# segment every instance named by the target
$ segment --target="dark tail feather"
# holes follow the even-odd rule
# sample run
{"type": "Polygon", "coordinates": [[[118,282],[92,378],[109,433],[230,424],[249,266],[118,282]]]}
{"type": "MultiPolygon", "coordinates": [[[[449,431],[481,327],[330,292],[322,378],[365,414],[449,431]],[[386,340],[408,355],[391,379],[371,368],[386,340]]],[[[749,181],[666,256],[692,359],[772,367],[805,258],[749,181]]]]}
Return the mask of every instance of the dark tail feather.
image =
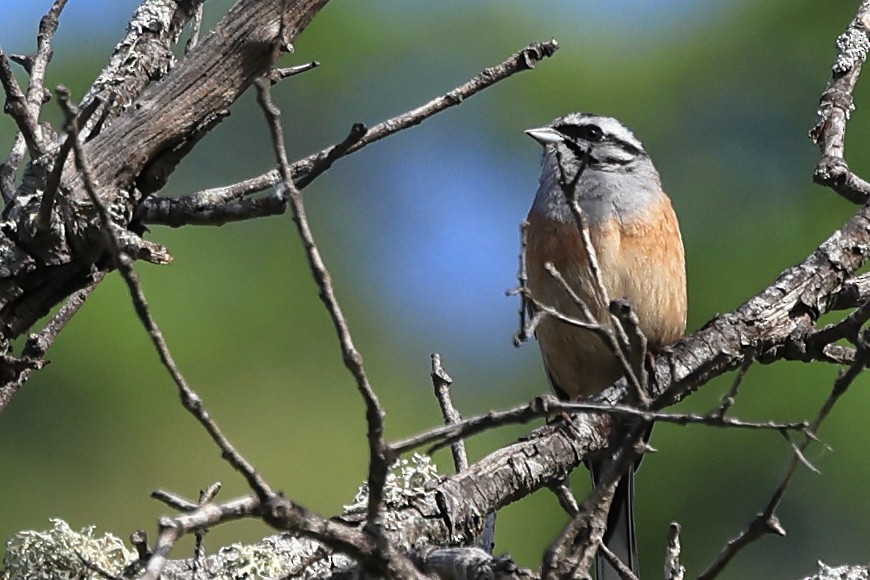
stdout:
{"type": "MultiPolygon", "coordinates": [[[[608,516],[607,529],[603,537],[604,543],[635,575],[639,574],[634,518],[633,502],[634,496],[634,469],[630,468],[621,479],[617,486],[608,516]]],[[[596,557],[596,580],[620,580],[621,576],[600,552],[596,557]]],[[[597,484],[597,476],[603,472],[603,465],[597,465],[596,470],[592,470],[593,483],[597,484]]]]}

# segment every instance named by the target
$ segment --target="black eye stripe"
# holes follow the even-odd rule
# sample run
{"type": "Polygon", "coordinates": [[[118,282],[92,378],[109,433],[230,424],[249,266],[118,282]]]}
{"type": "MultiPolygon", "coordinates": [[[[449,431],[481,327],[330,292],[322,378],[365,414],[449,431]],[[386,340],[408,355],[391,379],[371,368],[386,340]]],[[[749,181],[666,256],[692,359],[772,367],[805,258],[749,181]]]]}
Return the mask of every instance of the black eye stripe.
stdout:
{"type": "Polygon", "coordinates": [[[594,124],[575,125],[567,124],[554,127],[554,129],[558,131],[567,137],[573,140],[582,140],[595,143],[602,141],[605,137],[604,133],[600,127],[594,124]]]}
{"type": "Polygon", "coordinates": [[[584,124],[582,125],[572,124],[555,125],[554,129],[566,136],[570,140],[566,144],[572,142],[576,144],[579,141],[584,141],[590,143],[597,143],[608,142],[614,144],[633,156],[643,155],[643,151],[631,143],[620,139],[613,135],[605,134],[599,126],[594,124],[584,124]]]}
{"type": "Polygon", "coordinates": [[[604,134],[598,125],[590,124],[581,125],[573,124],[565,124],[552,127],[568,138],[562,144],[572,152],[576,159],[581,160],[591,166],[605,165],[616,166],[624,166],[632,164],[638,157],[646,157],[646,153],[635,145],[611,135],[604,134]],[[607,150],[594,145],[605,143],[623,150],[627,157],[608,154],[607,150]]]}

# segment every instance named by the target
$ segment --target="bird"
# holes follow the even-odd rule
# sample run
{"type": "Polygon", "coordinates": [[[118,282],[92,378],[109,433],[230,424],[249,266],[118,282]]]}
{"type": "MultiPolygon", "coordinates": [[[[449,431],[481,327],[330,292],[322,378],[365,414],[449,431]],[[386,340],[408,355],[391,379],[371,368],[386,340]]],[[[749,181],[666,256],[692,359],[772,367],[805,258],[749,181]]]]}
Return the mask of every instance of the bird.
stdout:
{"type": "MultiPolygon", "coordinates": [[[[646,338],[649,353],[655,353],[681,339],[686,329],[687,300],[684,249],[677,217],[650,156],[634,133],[616,118],[581,112],[561,116],[547,125],[525,131],[544,148],[539,186],[527,218],[525,255],[528,292],[534,302],[548,306],[569,317],[584,320],[583,311],[575,299],[579,297],[597,323],[606,328],[611,324],[606,300],[627,299],[646,338]],[[594,277],[570,200],[575,199],[585,220],[600,274],[594,277]],[[561,275],[575,295],[551,274],[553,268],[561,275]]],[[[537,325],[535,333],[551,388],[559,398],[571,401],[588,400],[624,376],[624,368],[600,334],[547,315],[537,325]]],[[[634,469],[629,469],[617,485],[603,542],[636,574],[638,567],[633,516],[634,469]]],[[[596,560],[596,578],[603,580],[621,577],[600,554],[596,560]]],[[[595,484],[613,455],[586,460],[595,484]]]]}

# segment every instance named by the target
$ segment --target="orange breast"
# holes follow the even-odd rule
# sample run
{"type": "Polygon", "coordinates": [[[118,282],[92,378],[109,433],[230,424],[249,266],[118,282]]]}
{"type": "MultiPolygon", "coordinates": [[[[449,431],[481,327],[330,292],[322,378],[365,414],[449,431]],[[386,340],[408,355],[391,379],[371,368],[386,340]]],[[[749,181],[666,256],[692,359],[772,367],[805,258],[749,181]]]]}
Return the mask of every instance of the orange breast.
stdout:
{"type": "MultiPolygon", "coordinates": [[[[677,341],[685,331],[686,309],[686,287],[683,248],[676,217],[668,199],[662,196],[662,202],[645,214],[651,219],[619,222],[615,220],[589,228],[609,299],[624,298],[631,302],[652,351],[677,341]]],[[[545,265],[549,261],[565,277],[599,322],[609,325],[606,305],[597,303],[579,233],[574,225],[551,220],[533,211],[528,215],[529,224],[526,255],[530,291],[535,298],[569,316],[581,318],[581,310],[559,284],[546,272],[545,265]]],[[[622,370],[606,343],[594,333],[548,317],[539,325],[536,333],[541,349],[545,367],[555,388],[572,399],[593,396],[622,376],[622,370]]]]}

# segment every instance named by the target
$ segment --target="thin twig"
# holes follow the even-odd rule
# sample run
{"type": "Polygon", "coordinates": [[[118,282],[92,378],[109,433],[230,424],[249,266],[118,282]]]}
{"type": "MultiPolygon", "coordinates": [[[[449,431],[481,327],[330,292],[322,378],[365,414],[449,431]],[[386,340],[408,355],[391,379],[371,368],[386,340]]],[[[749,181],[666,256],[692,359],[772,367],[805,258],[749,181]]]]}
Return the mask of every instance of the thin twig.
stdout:
{"type": "Polygon", "coordinates": [[[189,54],[197,45],[199,38],[203,15],[203,4],[201,3],[196,6],[192,20],[190,36],[184,48],[185,55],[189,54]]]}
{"type": "MultiPolygon", "coordinates": [[[[436,398],[439,404],[445,424],[450,425],[456,424],[462,421],[461,415],[453,404],[450,392],[450,388],[453,383],[452,379],[442,366],[440,354],[434,352],[431,356],[431,378],[436,398]]],[[[477,544],[489,554],[493,554],[496,517],[496,512],[489,512],[486,517],[483,531],[478,538],[477,544]]],[[[464,441],[460,438],[450,445],[455,467],[457,473],[468,470],[468,461],[464,441]]]]}
{"type": "Polygon", "coordinates": [[[616,357],[627,362],[630,368],[630,372],[625,372],[640,407],[650,407],[651,399],[647,389],[640,387],[648,384],[649,377],[645,363],[648,350],[648,341],[641,328],[639,319],[630,302],[626,299],[619,298],[610,302],[608,311],[614,323],[615,352],[622,352],[616,357]],[[619,340],[615,337],[622,334],[619,340]]]}
{"type": "Polygon", "coordinates": [[[838,322],[829,324],[822,328],[808,335],[805,339],[806,349],[811,350],[829,344],[841,339],[857,336],[861,328],[870,318],[870,301],[862,304],[855,310],[838,322]]]}
{"type": "MultiPolygon", "coordinates": [[[[434,352],[431,356],[431,378],[436,398],[439,404],[445,424],[450,425],[459,424],[462,420],[461,415],[453,405],[450,393],[450,387],[454,381],[442,367],[440,354],[434,352]]],[[[468,468],[468,462],[463,439],[450,445],[456,471],[461,472],[468,468]]]]}
{"type": "Polygon", "coordinates": [[[40,158],[45,151],[45,145],[43,141],[37,119],[27,104],[26,98],[14,76],[5,53],[0,48],[0,83],[3,87],[6,97],[5,111],[13,118],[24,139],[30,158],[34,160],[40,158]]]}
{"type": "Polygon", "coordinates": [[[629,567],[624,564],[606,545],[603,541],[599,542],[598,550],[605,558],[608,562],[617,572],[621,576],[622,580],[638,580],[638,578],[629,567]]]}
{"type": "MultiPolygon", "coordinates": [[[[594,474],[595,486],[580,506],[578,513],[546,550],[542,572],[542,578],[575,577],[579,574],[585,574],[603,543],[603,535],[607,525],[608,516],[615,491],[620,481],[629,469],[634,469],[640,457],[645,453],[652,450],[645,442],[651,423],[648,419],[632,422],[626,429],[620,445],[602,472],[594,474]]],[[[614,568],[621,572],[624,565],[614,563],[614,568]]]]}
{"type": "Polygon", "coordinates": [[[722,397],[718,406],[707,415],[712,418],[723,418],[733,405],[734,405],[739,388],[755,358],[755,346],[750,346],[745,355],[744,360],[737,372],[727,393],[722,397]]]}
{"type": "MultiPolygon", "coordinates": [[[[24,105],[28,110],[28,117],[37,121],[43,104],[49,94],[44,86],[44,78],[47,65],[52,56],[51,40],[57,28],[60,14],[68,0],[56,0],[40,22],[37,40],[37,51],[35,55],[18,59],[13,54],[9,57],[22,64],[30,77],[28,87],[24,99],[24,105]]],[[[25,140],[26,134],[19,130],[9,156],[0,168],[0,193],[7,204],[11,202],[14,195],[13,180],[26,150],[34,151],[25,140]]],[[[32,138],[38,141],[36,133],[32,138]]]]}
{"type": "MultiPolygon", "coordinates": [[[[196,580],[199,567],[204,563],[205,559],[204,539],[207,529],[201,528],[194,531],[195,539],[195,544],[194,555],[191,573],[192,580],[196,580]]],[[[215,482],[200,492],[198,505],[202,506],[212,502],[221,490],[221,482],[215,482]]],[[[198,7],[201,11],[202,4],[198,7]]]]}
{"type": "Polygon", "coordinates": [[[162,517],[159,521],[160,531],[153,550],[151,552],[140,580],[158,580],[165,565],[167,556],[178,539],[185,534],[201,529],[210,529],[219,524],[225,523],[254,515],[261,507],[261,501],[254,495],[240,497],[223,504],[209,503],[187,513],[172,517],[162,517]]]}
{"type": "Polygon", "coordinates": [[[139,529],[131,532],[129,539],[131,544],[135,549],[140,560],[144,562],[146,560],[150,557],[151,553],[148,543],[147,531],[139,529]]]}
{"type": "MultiPolygon", "coordinates": [[[[596,318],[590,308],[563,276],[551,263],[546,263],[545,268],[549,275],[555,279],[572,300],[580,309],[585,319],[575,322],[571,322],[571,318],[559,313],[554,317],[570,324],[596,332],[609,347],[612,353],[622,368],[625,375],[641,404],[647,406],[649,398],[642,386],[641,380],[646,375],[643,366],[643,360],[646,350],[646,341],[639,329],[636,331],[643,337],[638,340],[638,346],[643,349],[640,353],[635,353],[627,334],[618,318],[614,315],[610,315],[614,323],[609,327],[596,318]],[[635,372],[635,367],[629,359],[631,357],[640,361],[639,365],[642,370],[641,375],[635,372]]],[[[551,312],[547,312],[551,316],[555,316],[551,312]]],[[[595,248],[589,248],[593,253],[595,248]]]]}
{"type": "Polygon", "coordinates": [[[265,115],[271,134],[274,148],[293,217],[307,256],[310,269],[320,292],[320,296],[330,316],[338,338],[344,364],[353,377],[365,404],[368,429],[369,457],[367,524],[379,535],[381,513],[383,506],[383,495],[388,469],[393,457],[388,457],[383,438],[383,421],[384,413],[364,370],[363,358],[354,345],[349,327],[336,297],[330,274],[321,256],[308,223],[301,191],[294,185],[285,147],[283,132],[280,122],[280,110],[272,103],[268,81],[256,81],[258,101],[265,115]]]}
{"type": "MultiPolygon", "coordinates": [[[[353,125],[348,136],[339,143],[296,161],[290,165],[293,180],[298,189],[304,189],[336,161],[390,135],[417,125],[448,108],[459,104],[464,100],[489,87],[517,73],[534,68],[539,61],[553,55],[560,46],[554,39],[549,42],[534,42],[496,66],[488,68],[467,82],[417,108],[379,123],[369,129],[358,123],[353,125]]],[[[244,195],[261,191],[278,184],[282,179],[278,169],[273,169],[260,175],[234,184],[208,191],[229,190],[244,191],[244,195]]],[[[159,215],[152,207],[149,211],[148,223],[165,224],[167,220],[159,215]]],[[[148,206],[150,202],[146,200],[144,204],[148,206]]]]}
{"type": "MultiPolygon", "coordinates": [[[[334,325],[345,365],[355,380],[366,407],[369,449],[368,499],[366,523],[363,535],[343,527],[338,527],[294,505],[295,514],[291,519],[292,528],[311,535],[328,544],[337,541],[346,542],[345,537],[352,537],[353,541],[343,545],[342,549],[352,555],[361,557],[368,565],[383,571],[386,576],[425,578],[403,554],[397,553],[385,534],[382,525],[383,496],[387,472],[394,456],[386,446],[383,439],[383,411],[365,373],[362,356],[354,346],[349,328],[336,298],[330,275],[321,257],[308,223],[301,192],[294,185],[284,143],[283,130],[280,123],[280,111],[272,102],[268,80],[261,79],[256,82],[258,101],[267,120],[287,196],[298,232],[304,247],[312,274],[320,290],[320,294],[334,325]],[[341,530],[341,539],[330,532],[330,528],[335,532],[341,530]]],[[[279,505],[283,498],[276,496],[271,499],[271,513],[289,514],[288,509],[279,505]]],[[[273,518],[269,521],[274,524],[281,523],[273,518]]]]}
{"type": "MultiPolygon", "coordinates": [[[[325,154],[315,160],[310,167],[309,171],[298,178],[294,177],[297,188],[303,189],[321,174],[330,169],[334,162],[352,152],[352,149],[357,150],[363,146],[359,144],[369,132],[365,125],[361,123],[354,123],[345,139],[329,149],[325,151],[325,154]]],[[[293,165],[290,170],[294,169],[293,165]]]]}
{"type": "Polygon", "coordinates": [[[565,478],[548,486],[556,497],[558,502],[564,511],[572,518],[576,517],[580,511],[579,504],[565,478]]]}
{"type": "Polygon", "coordinates": [[[269,82],[273,85],[288,77],[298,75],[311,70],[320,66],[319,62],[315,60],[305,64],[282,68],[273,68],[267,75],[269,82]]]}
{"type": "Polygon", "coordinates": [[[59,86],[57,93],[59,104],[66,117],[66,130],[72,138],[74,157],[90,200],[96,210],[113,259],[117,268],[128,288],[135,310],[150,338],[162,363],[172,377],[184,408],[190,412],[205,429],[222,452],[222,457],[245,478],[252,490],[264,501],[274,494],[268,485],[252,466],[233,446],[222,432],[203,405],[200,397],[187,383],[173,359],[163,336],[152,316],[129,257],[121,251],[120,243],[114,232],[112,220],[98,196],[79,140],[79,136],[75,122],[76,114],[69,100],[68,90],[59,86]]]}
{"type": "MultiPolygon", "coordinates": [[[[612,326],[612,337],[607,340],[621,365],[639,403],[644,406],[649,406],[651,400],[646,390],[647,384],[646,372],[643,363],[646,356],[646,340],[638,324],[632,324],[633,334],[640,337],[632,343],[620,318],[611,312],[611,303],[598,260],[596,249],[592,241],[587,217],[579,202],[576,185],[588,166],[591,150],[590,148],[583,157],[575,175],[571,177],[562,173],[560,177],[560,185],[567,204],[573,217],[580,236],[587,271],[591,279],[598,311],[603,309],[612,326]],[[632,360],[640,361],[638,365],[631,365],[632,360]]],[[[558,148],[555,153],[559,159],[559,168],[564,167],[558,148]]],[[[562,285],[570,290],[570,285],[565,281],[562,285]]],[[[571,290],[572,295],[577,295],[571,290]]]]}
{"type": "Polygon", "coordinates": [[[707,415],[667,413],[618,404],[587,402],[569,402],[560,400],[551,395],[543,395],[534,398],[529,402],[504,411],[491,411],[486,414],[468,418],[456,424],[440,426],[390,444],[390,448],[398,455],[429,445],[433,446],[430,452],[451,444],[458,439],[464,439],[498,426],[513,424],[524,424],[536,419],[560,412],[569,413],[580,412],[621,416],[647,423],[652,422],[670,423],[681,426],[702,425],[719,428],[734,428],[738,429],[807,432],[808,424],[803,421],[782,423],[773,421],[761,422],[746,421],[732,417],[712,417],[707,415]]]}
{"type": "MultiPolygon", "coordinates": [[[[52,213],[57,193],[65,164],[72,146],[72,138],[67,134],[60,146],[54,158],[52,167],[47,177],[36,221],[37,232],[44,234],[50,232],[52,213]]],[[[93,114],[101,103],[101,99],[93,99],[86,109],[82,109],[73,121],[77,132],[86,123],[88,118],[93,114]]]]}
{"type": "Polygon", "coordinates": [[[29,73],[30,78],[26,95],[27,104],[34,119],[38,119],[44,102],[48,100],[49,94],[44,85],[45,74],[49,63],[53,55],[52,40],[59,24],[60,15],[68,0],[55,0],[47,13],[41,18],[37,38],[37,51],[34,57],[30,59],[29,73]]]}
{"type": "MultiPolygon", "coordinates": [[[[446,109],[460,104],[468,98],[502,80],[522,71],[533,69],[539,61],[553,55],[560,46],[554,39],[548,42],[533,42],[498,65],[485,69],[467,82],[444,95],[436,98],[421,106],[370,128],[360,140],[345,152],[349,154],[399,131],[419,124],[426,119],[446,109]]],[[[329,149],[295,162],[292,167],[294,174],[310,172],[310,168],[315,165],[320,158],[327,154],[329,149]]]]}
{"type": "Polygon", "coordinates": [[[630,427],[620,447],[609,466],[599,477],[596,473],[596,485],[580,505],[577,513],[545,551],[541,576],[544,579],[553,580],[564,577],[578,577],[587,573],[602,542],[608,515],[615,491],[619,481],[628,469],[632,469],[639,455],[643,452],[641,445],[648,426],[643,422],[637,422],[630,427]]]}
{"type": "Polygon", "coordinates": [[[681,550],[680,537],[681,525],[676,522],[672,522],[669,527],[667,548],[666,552],[664,570],[664,580],[683,580],[685,573],[685,568],[680,562],[680,556],[681,550]]]}
{"type": "Polygon", "coordinates": [[[517,274],[518,286],[515,290],[508,291],[508,295],[518,294],[520,298],[519,313],[519,328],[513,339],[513,343],[514,347],[518,347],[529,340],[532,336],[527,327],[527,318],[530,306],[529,300],[530,292],[528,288],[527,254],[529,222],[525,219],[520,226],[520,251],[518,255],[518,272],[517,274]]]}
{"type": "MultiPolygon", "coordinates": [[[[174,361],[164,338],[152,316],[129,257],[123,252],[115,233],[116,226],[97,194],[79,138],[75,121],[76,113],[69,101],[69,93],[64,87],[58,87],[57,95],[60,107],[66,117],[66,129],[71,139],[77,168],[81,173],[86,192],[99,217],[101,226],[116,266],[130,293],[134,308],[150,338],[162,363],[174,381],[183,405],[201,424],[221,450],[223,458],[244,477],[260,502],[267,503],[275,494],[253,467],[231,444],[205,409],[199,396],[189,386],[174,361]]],[[[161,531],[142,578],[148,580],[155,580],[159,577],[167,556],[178,537],[191,530],[201,529],[201,525],[186,529],[178,524],[180,518],[170,519],[166,518],[161,521],[161,531]]],[[[228,517],[221,517],[218,521],[226,521],[228,517]]]]}
{"type": "Polygon", "coordinates": [[[162,490],[155,490],[151,492],[150,497],[163,503],[173,509],[183,512],[188,512],[193,511],[201,505],[186,499],[170,491],[162,490]]]}
{"type": "Polygon", "coordinates": [[[0,412],[2,412],[27,381],[34,370],[41,368],[45,362],[43,358],[62,330],[84,304],[86,300],[105,276],[104,272],[95,271],[92,276],[92,281],[85,287],[70,295],[41,331],[30,335],[24,345],[20,358],[31,363],[27,367],[20,370],[17,377],[0,386],[0,412]]]}

